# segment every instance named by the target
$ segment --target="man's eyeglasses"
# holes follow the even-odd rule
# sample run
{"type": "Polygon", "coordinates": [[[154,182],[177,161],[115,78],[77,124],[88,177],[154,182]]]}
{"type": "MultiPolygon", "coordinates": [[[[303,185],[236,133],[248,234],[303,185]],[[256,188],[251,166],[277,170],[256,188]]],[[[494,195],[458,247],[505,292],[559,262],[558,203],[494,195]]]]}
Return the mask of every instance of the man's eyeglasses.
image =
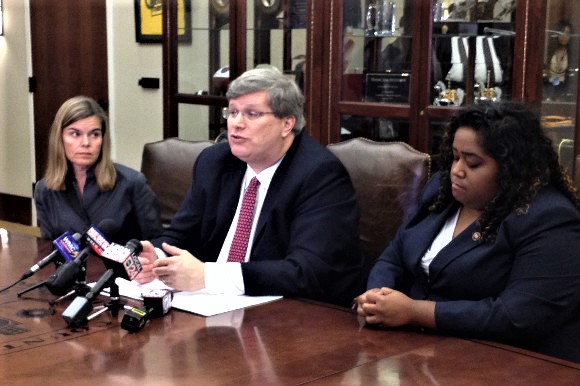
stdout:
{"type": "Polygon", "coordinates": [[[242,111],[235,109],[224,108],[222,111],[222,117],[225,119],[232,118],[236,118],[240,114],[245,118],[249,120],[255,120],[267,114],[277,114],[273,112],[261,112],[253,110],[244,110],[242,111]]]}

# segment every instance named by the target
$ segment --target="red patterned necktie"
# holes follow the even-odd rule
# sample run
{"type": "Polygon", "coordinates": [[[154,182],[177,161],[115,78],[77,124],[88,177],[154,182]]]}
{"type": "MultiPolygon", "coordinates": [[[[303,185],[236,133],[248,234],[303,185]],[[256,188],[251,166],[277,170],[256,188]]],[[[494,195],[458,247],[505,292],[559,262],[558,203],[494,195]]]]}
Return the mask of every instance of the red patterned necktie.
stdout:
{"type": "Polygon", "coordinates": [[[251,181],[245,192],[234,237],[231,245],[227,262],[244,262],[249,238],[252,226],[257,190],[259,182],[255,176],[251,181]]]}

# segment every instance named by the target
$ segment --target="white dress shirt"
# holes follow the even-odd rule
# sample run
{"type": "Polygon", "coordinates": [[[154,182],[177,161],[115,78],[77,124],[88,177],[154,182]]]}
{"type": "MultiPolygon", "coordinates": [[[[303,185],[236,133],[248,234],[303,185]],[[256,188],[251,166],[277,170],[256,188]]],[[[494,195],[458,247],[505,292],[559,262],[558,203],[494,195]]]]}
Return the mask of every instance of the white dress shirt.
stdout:
{"type": "Polygon", "coordinates": [[[429,276],[429,267],[432,261],[441,250],[452,240],[454,231],[456,226],[461,209],[458,209],[456,213],[448,219],[442,228],[421,260],[421,266],[425,273],[429,276]]]}

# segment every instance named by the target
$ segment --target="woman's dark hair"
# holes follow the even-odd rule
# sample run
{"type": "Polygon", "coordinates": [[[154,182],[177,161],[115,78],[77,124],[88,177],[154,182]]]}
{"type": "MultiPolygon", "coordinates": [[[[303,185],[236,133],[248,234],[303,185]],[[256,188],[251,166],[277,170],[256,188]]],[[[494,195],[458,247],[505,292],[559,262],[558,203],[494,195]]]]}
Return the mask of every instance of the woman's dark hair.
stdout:
{"type": "Polygon", "coordinates": [[[551,141],[544,133],[537,113],[522,102],[507,102],[473,105],[462,109],[449,121],[441,144],[440,155],[441,184],[438,196],[430,209],[436,212],[455,200],[451,192],[450,172],[454,158],[452,148],[456,131],[462,127],[471,128],[478,134],[480,147],[498,163],[497,185],[499,189],[495,196],[485,207],[477,223],[478,231],[483,241],[494,241],[497,229],[505,217],[515,210],[518,214],[525,214],[531,202],[539,190],[546,185],[551,185],[560,191],[572,201],[576,207],[580,209],[580,205],[573,182],[560,163],[551,141]]]}

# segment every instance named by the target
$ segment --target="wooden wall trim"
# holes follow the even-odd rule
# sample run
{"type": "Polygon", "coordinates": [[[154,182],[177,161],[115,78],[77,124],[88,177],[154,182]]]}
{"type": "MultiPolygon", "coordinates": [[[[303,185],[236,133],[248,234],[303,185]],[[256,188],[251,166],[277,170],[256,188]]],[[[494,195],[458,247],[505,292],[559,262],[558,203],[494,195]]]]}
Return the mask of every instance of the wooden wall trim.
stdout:
{"type": "Polygon", "coordinates": [[[0,193],[0,220],[8,221],[28,225],[32,225],[32,198],[12,195],[3,193],[0,193]]]}

